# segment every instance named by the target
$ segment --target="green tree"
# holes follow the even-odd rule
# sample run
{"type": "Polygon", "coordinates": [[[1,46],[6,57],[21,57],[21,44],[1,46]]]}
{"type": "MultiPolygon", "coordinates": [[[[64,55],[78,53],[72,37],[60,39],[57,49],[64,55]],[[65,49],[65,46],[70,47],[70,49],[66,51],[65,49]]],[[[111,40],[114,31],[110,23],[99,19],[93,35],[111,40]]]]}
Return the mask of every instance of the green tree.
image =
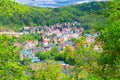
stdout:
{"type": "Polygon", "coordinates": [[[60,65],[56,64],[53,65],[48,62],[46,67],[45,65],[44,67],[44,65],[42,66],[46,69],[42,70],[41,70],[34,72],[31,76],[31,80],[69,80],[69,77],[64,74],[59,67],[59,66],[60,65]]]}
{"type": "Polygon", "coordinates": [[[96,29],[99,30],[100,34],[99,39],[98,37],[98,42],[100,42],[102,47],[103,51],[101,54],[101,55],[98,60],[98,64],[101,65],[102,65],[100,70],[97,71],[100,71],[96,73],[98,74],[104,78],[106,80],[119,80],[120,76],[120,69],[119,71],[120,63],[120,44],[119,46],[120,42],[120,17],[119,19],[120,15],[120,10],[119,6],[120,4],[120,0],[111,0],[113,1],[109,1],[107,8],[105,12],[104,11],[102,16],[106,19],[104,21],[101,26],[96,29]]]}
{"type": "Polygon", "coordinates": [[[5,35],[1,35],[0,38],[0,74],[1,80],[14,80],[12,79],[16,80],[19,79],[24,80],[22,79],[26,80],[27,78],[26,73],[25,75],[25,71],[27,67],[24,67],[24,66],[20,64],[19,59],[19,50],[20,52],[19,48],[13,46],[13,45],[15,38],[16,37],[12,37],[5,35]]]}

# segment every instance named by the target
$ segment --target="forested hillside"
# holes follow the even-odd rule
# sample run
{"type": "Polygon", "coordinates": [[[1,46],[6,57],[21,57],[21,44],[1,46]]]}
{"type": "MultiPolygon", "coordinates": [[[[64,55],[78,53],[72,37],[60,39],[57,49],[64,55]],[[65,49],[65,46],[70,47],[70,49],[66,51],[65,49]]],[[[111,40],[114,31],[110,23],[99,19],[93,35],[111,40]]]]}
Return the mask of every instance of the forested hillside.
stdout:
{"type": "Polygon", "coordinates": [[[95,26],[91,23],[96,23],[96,22],[98,18],[101,13],[100,11],[104,9],[104,8],[107,4],[104,2],[95,2],[80,4],[68,6],[57,8],[48,8],[32,7],[28,6],[19,4],[15,2],[8,0],[4,0],[0,2],[0,25],[6,27],[4,26],[11,28],[18,29],[19,27],[26,26],[36,26],[51,25],[56,23],[67,22],[77,21],[83,23],[82,26],[89,26],[87,27],[95,26]]]}

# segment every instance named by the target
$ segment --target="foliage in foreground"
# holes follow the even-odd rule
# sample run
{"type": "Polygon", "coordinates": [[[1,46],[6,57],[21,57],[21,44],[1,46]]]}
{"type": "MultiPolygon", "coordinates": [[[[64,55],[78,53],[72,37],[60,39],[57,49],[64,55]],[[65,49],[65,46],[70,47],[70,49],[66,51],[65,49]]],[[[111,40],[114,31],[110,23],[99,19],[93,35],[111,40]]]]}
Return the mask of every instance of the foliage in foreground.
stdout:
{"type": "MultiPolygon", "coordinates": [[[[57,56],[57,59],[61,59],[70,64],[74,66],[71,70],[70,70],[72,74],[69,76],[68,76],[61,72],[60,68],[56,64],[55,66],[50,64],[47,65],[45,69],[46,70],[40,70],[36,71],[32,70],[28,67],[30,63],[29,63],[25,65],[20,64],[19,57],[19,50],[18,48],[13,46],[14,40],[16,39],[15,37],[11,37],[4,35],[0,36],[0,76],[2,80],[18,80],[16,79],[25,80],[47,80],[45,79],[53,80],[57,80],[55,79],[62,80],[105,80],[119,80],[120,78],[120,50],[119,52],[120,46],[120,22],[119,17],[120,13],[120,10],[118,5],[120,5],[120,0],[116,0],[115,2],[110,2],[108,8],[108,12],[104,13],[103,17],[107,17],[105,24],[99,26],[96,30],[98,29],[100,33],[100,35],[98,39],[98,43],[101,43],[101,45],[103,49],[103,51],[99,53],[100,52],[95,52],[92,45],[88,48],[84,47],[83,44],[82,40],[84,40],[84,39],[74,41],[76,42],[76,49],[74,50],[72,50],[72,48],[68,46],[63,50],[62,55],[54,55],[51,50],[51,54],[54,56],[57,56]],[[106,26],[104,28],[103,25],[106,26]],[[81,43],[79,44],[77,44],[77,43],[81,43]]],[[[50,59],[56,59],[56,57],[54,57],[50,59]]],[[[56,51],[53,50],[54,54],[56,51]]],[[[45,66],[46,65],[43,65],[43,69],[45,66]]]]}

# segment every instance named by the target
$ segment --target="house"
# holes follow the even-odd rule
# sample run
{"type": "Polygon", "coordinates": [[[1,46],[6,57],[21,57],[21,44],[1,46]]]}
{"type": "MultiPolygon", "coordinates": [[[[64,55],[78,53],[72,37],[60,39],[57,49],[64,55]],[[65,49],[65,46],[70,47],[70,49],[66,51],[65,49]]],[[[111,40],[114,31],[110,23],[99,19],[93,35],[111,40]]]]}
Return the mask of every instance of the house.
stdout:
{"type": "Polygon", "coordinates": [[[33,53],[25,49],[22,51],[21,50],[20,56],[20,60],[25,60],[23,59],[27,58],[31,59],[31,62],[40,62],[40,60],[37,56],[36,58],[33,53]]]}
{"type": "Polygon", "coordinates": [[[97,45],[95,45],[94,48],[94,50],[98,51],[99,49],[97,45]]]}
{"type": "Polygon", "coordinates": [[[33,57],[32,56],[31,61],[35,63],[36,62],[40,62],[40,59],[37,57],[33,57]]]}
{"type": "Polygon", "coordinates": [[[64,43],[64,38],[60,38],[60,41],[59,41],[61,44],[64,43]]]}
{"type": "Polygon", "coordinates": [[[30,27],[26,26],[27,27],[22,28],[21,32],[24,34],[29,34],[30,32],[30,27]]]}
{"type": "Polygon", "coordinates": [[[30,30],[30,27],[27,26],[22,29],[26,30],[30,30]]]}
{"type": "Polygon", "coordinates": [[[87,38],[87,42],[92,43],[96,42],[95,41],[95,40],[93,36],[90,36],[87,38]]]}
{"type": "Polygon", "coordinates": [[[53,43],[57,44],[57,38],[53,38],[53,43]]]}
{"type": "Polygon", "coordinates": [[[49,39],[45,38],[44,40],[43,38],[42,48],[43,52],[45,50],[49,50],[50,48],[50,46],[48,42],[49,42],[49,39]]]}
{"type": "Polygon", "coordinates": [[[26,49],[30,49],[34,47],[33,43],[32,45],[32,40],[29,40],[25,42],[24,47],[26,49]]]}
{"type": "Polygon", "coordinates": [[[48,46],[49,39],[45,38],[47,39],[43,39],[43,46],[48,46]]]}
{"type": "Polygon", "coordinates": [[[20,56],[20,60],[23,60],[25,58],[31,58],[35,56],[32,54],[33,53],[27,50],[25,48],[22,52],[21,50],[20,56]]]}
{"type": "Polygon", "coordinates": [[[36,53],[40,51],[41,50],[40,47],[35,47],[32,49],[32,53],[36,53]]]}
{"type": "Polygon", "coordinates": [[[86,40],[83,42],[85,47],[89,47],[90,45],[88,41],[86,40]]]}
{"type": "Polygon", "coordinates": [[[20,47],[23,45],[17,42],[13,44],[15,45],[13,46],[20,47]]]}
{"type": "Polygon", "coordinates": [[[25,42],[24,47],[26,49],[30,49],[35,47],[38,43],[38,41],[37,40],[33,42],[32,40],[29,40],[25,42]]]}

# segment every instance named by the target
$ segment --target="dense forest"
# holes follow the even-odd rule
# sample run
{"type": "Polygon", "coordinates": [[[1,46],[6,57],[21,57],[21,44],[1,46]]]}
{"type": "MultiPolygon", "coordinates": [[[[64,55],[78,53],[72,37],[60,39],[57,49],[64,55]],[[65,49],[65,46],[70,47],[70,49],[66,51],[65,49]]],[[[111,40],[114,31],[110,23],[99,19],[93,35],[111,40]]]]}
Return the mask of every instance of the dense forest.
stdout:
{"type": "Polygon", "coordinates": [[[95,26],[91,23],[95,23],[98,22],[98,18],[100,13],[101,15],[101,10],[104,10],[104,6],[105,7],[108,5],[104,2],[95,2],[80,4],[68,6],[57,8],[48,8],[32,7],[28,6],[19,4],[15,2],[11,2],[10,0],[5,0],[4,2],[4,0],[0,2],[0,25],[8,28],[8,27],[16,29],[19,29],[20,27],[27,26],[39,26],[48,25],[52,25],[56,23],[67,22],[77,21],[82,23],[82,27],[90,27],[95,26]]]}
{"type": "MultiPolygon", "coordinates": [[[[19,58],[19,54],[22,48],[23,47],[19,47],[13,46],[15,42],[20,41],[18,40],[22,41],[21,38],[27,38],[23,36],[18,38],[13,36],[9,36],[4,34],[0,36],[0,79],[3,80],[119,80],[120,78],[120,5],[120,0],[114,0],[112,1],[99,3],[95,2],[85,4],[75,5],[63,7],[53,9],[47,8],[45,8],[31,7],[19,4],[15,2],[11,2],[10,0],[3,0],[1,1],[0,2],[0,24],[2,29],[6,28],[15,29],[13,28],[19,29],[19,27],[26,26],[36,26],[49,25],[60,22],[68,22],[73,20],[82,22],[84,27],[85,26],[93,26],[94,30],[94,32],[99,32],[100,34],[96,39],[96,43],[94,44],[98,44],[101,46],[102,50],[97,52],[93,50],[93,45],[92,45],[88,48],[85,47],[84,44],[85,37],[83,36],[79,39],[74,39],[75,45],[75,49],[73,49],[69,46],[66,46],[61,53],[58,53],[55,47],[49,51],[47,51],[43,53],[38,53],[35,55],[44,60],[46,60],[46,62],[36,63],[32,63],[29,59],[21,60],[19,58]],[[61,68],[57,62],[55,61],[60,60],[60,59],[65,61],[65,62],[70,64],[72,66],[69,68],[61,68]],[[69,73],[68,75],[66,72],[67,70],[69,73]],[[34,67],[31,66],[36,66],[34,70],[34,67]]],[[[32,36],[33,40],[36,37],[32,36]]],[[[30,35],[27,37],[31,37],[30,35]]]]}

